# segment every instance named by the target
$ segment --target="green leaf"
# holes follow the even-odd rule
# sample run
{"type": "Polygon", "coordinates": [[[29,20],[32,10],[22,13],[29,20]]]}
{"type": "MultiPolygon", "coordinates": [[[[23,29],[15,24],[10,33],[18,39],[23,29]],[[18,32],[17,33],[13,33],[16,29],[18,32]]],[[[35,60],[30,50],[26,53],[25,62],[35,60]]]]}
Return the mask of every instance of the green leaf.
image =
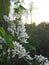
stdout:
{"type": "Polygon", "coordinates": [[[4,37],[5,35],[5,31],[3,27],[0,27],[0,32],[4,37]]]}
{"type": "Polygon", "coordinates": [[[40,64],[36,61],[35,61],[31,64],[34,65],[38,65],[40,64]]]}
{"type": "Polygon", "coordinates": [[[9,41],[8,46],[12,48],[14,48],[14,43],[13,45],[12,41],[9,41]]]}
{"type": "Polygon", "coordinates": [[[20,10],[25,10],[25,9],[22,5],[18,6],[20,7],[20,10]]]}
{"type": "Polygon", "coordinates": [[[13,40],[13,36],[9,34],[6,34],[4,37],[7,41],[9,47],[14,48],[14,46],[12,42],[13,40]]]}
{"type": "Polygon", "coordinates": [[[34,50],[35,51],[36,51],[36,47],[32,46],[34,45],[29,44],[28,46],[29,48],[34,50]]]}
{"type": "Polygon", "coordinates": [[[9,41],[12,40],[13,40],[13,36],[9,34],[5,34],[4,38],[9,41]]]}

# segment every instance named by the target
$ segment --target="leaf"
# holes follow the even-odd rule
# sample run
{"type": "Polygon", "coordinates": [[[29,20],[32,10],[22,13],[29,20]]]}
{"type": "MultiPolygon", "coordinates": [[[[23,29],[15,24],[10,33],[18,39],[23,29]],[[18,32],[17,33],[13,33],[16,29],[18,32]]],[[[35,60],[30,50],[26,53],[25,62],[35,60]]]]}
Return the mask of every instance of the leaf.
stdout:
{"type": "Polygon", "coordinates": [[[12,41],[9,41],[8,46],[12,48],[14,48],[14,43],[13,45],[12,41]]]}
{"type": "Polygon", "coordinates": [[[4,37],[6,40],[8,44],[7,45],[12,48],[14,48],[14,46],[12,42],[13,40],[13,36],[9,34],[6,34],[4,37]]]}
{"type": "Polygon", "coordinates": [[[36,49],[33,45],[29,44],[28,46],[29,48],[34,50],[35,52],[36,50],[36,49]]]}
{"type": "Polygon", "coordinates": [[[20,10],[25,10],[25,8],[21,5],[19,6],[20,10]]]}
{"type": "Polygon", "coordinates": [[[38,65],[40,64],[36,61],[32,62],[32,65],[38,65]]]}
{"type": "Polygon", "coordinates": [[[0,27],[0,32],[4,37],[5,35],[5,31],[3,27],[0,27]]]}
{"type": "Polygon", "coordinates": [[[18,9],[14,8],[16,14],[17,11],[18,14],[18,9]]]}
{"type": "Polygon", "coordinates": [[[12,40],[13,40],[13,36],[9,34],[5,34],[4,38],[9,41],[12,40]]]}

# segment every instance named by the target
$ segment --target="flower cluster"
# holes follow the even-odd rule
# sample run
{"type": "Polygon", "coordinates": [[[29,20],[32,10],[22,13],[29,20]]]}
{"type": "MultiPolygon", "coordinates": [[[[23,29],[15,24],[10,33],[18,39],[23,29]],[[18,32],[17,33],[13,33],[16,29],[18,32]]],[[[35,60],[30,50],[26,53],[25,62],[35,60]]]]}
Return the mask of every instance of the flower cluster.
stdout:
{"type": "Polygon", "coordinates": [[[16,31],[17,35],[19,41],[20,40],[21,43],[28,43],[27,40],[27,38],[29,38],[28,34],[26,32],[25,26],[22,21],[20,21],[17,27],[17,33],[16,31]]]}
{"type": "Polygon", "coordinates": [[[19,9],[20,3],[18,3],[18,0],[10,0],[10,8],[9,15],[10,21],[12,21],[16,19],[17,18],[18,20],[21,16],[21,12],[19,10],[18,14],[17,11],[16,13],[14,9],[19,9]],[[16,3],[18,4],[15,4],[16,3]]]}
{"type": "Polygon", "coordinates": [[[49,65],[49,62],[47,58],[41,55],[35,55],[34,59],[36,59],[40,64],[41,65],[49,65]]]}
{"type": "MultiPolygon", "coordinates": [[[[29,36],[27,35],[25,27],[22,21],[20,21],[17,27],[17,28],[16,30],[16,26],[14,22],[12,21],[14,20],[12,16],[14,15],[14,9],[15,3],[14,5],[15,1],[11,1],[13,2],[9,2],[11,3],[9,16],[8,18],[5,14],[4,17],[5,21],[7,21],[9,25],[8,26],[8,30],[14,37],[15,32],[17,36],[19,41],[21,42],[18,43],[19,42],[13,41],[14,47],[14,49],[12,49],[12,57],[15,57],[16,54],[18,54],[18,57],[21,58],[25,56],[26,56],[27,59],[31,59],[30,54],[29,56],[27,51],[26,53],[26,49],[22,46],[23,45],[19,43],[22,42],[20,43],[27,43],[27,38],[29,38],[29,36]],[[12,9],[12,13],[11,11],[12,9]],[[13,6],[13,7],[12,8],[12,6],[13,6]],[[10,22],[9,23],[9,21],[10,21],[10,22]]],[[[10,55],[10,49],[8,49],[8,55],[10,55]]]]}
{"type": "Polygon", "coordinates": [[[10,1],[10,8],[9,17],[11,21],[14,20],[14,1],[10,1]]]}
{"type": "Polygon", "coordinates": [[[8,30],[14,37],[14,35],[16,31],[16,26],[14,22],[12,21],[10,21],[10,17],[7,17],[6,15],[2,16],[4,17],[4,19],[8,24],[8,30]]]}
{"type": "Polygon", "coordinates": [[[18,55],[18,57],[21,58],[27,55],[29,52],[26,52],[26,50],[22,45],[22,44],[17,43],[19,42],[13,41],[14,47],[14,49],[12,49],[13,54],[13,58],[17,53],[18,55]]]}
{"type": "MultiPolygon", "coordinates": [[[[25,57],[26,59],[28,59],[28,60],[33,60],[33,58],[29,55],[29,52],[27,52],[25,48],[22,46],[22,44],[20,44],[18,42],[15,41],[13,41],[13,44],[14,44],[14,49],[12,49],[12,58],[14,58],[15,56],[18,55],[19,60],[21,58],[25,57]]],[[[10,55],[10,53],[11,52],[10,49],[8,49],[8,55],[10,55]]],[[[8,56],[8,57],[10,57],[8,56]]]]}
{"type": "Polygon", "coordinates": [[[2,45],[3,42],[6,43],[5,39],[1,36],[0,37],[0,44],[2,45]]]}
{"type": "Polygon", "coordinates": [[[0,45],[0,49],[2,49],[2,44],[1,43],[2,43],[4,39],[0,36],[0,45]]]}
{"type": "Polygon", "coordinates": [[[14,49],[12,49],[13,56],[11,57],[15,57],[15,56],[17,53],[19,58],[20,58],[24,57],[29,60],[33,60],[33,58],[28,54],[30,53],[26,51],[26,50],[22,45],[22,44],[17,43],[19,42],[13,41],[14,47],[14,49]]]}
{"type": "Polygon", "coordinates": [[[10,25],[8,28],[8,30],[14,37],[16,30],[16,26],[11,20],[10,25]]]}

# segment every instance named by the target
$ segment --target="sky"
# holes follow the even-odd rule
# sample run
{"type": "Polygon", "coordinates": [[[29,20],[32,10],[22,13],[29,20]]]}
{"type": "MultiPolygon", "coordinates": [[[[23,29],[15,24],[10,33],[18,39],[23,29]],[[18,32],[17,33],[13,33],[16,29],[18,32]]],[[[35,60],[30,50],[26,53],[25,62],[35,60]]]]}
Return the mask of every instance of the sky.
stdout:
{"type": "MultiPolygon", "coordinates": [[[[25,2],[25,7],[28,8],[28,5],[30,2],[31,1],[35,2],[33,4],[34,9],[32,11],[32,21],[36,23],[36,24],[40,24],[39,23],[44,21],[49,22],[49,0],[24,0],[25,2]]],[[[27,23],[30,23],[30,19],[31,19],[29,15],[28,18],[27,23]]],[[[24,16],[23,19],[25,19],[24,16]]]]}

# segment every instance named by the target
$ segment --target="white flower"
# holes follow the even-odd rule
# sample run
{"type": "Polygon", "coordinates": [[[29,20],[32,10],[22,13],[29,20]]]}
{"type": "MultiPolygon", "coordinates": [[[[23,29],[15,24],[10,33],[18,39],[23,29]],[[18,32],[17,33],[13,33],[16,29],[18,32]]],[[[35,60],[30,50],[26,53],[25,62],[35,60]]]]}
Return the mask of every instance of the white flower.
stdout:
{"type": "Polygon", "coordinates": [[[8,27],[8,31],[11,32],[11,33],[14,37],[14,30],[8,27]]]}
{"type": "Polygon", "coordinates": [[[5,53],[7,52],[3,51],[3,55],[7,54],[5,53]]]}
{"type": "Polygon", "coordinates": [[[6,42],[5,39],[0,36],[0,43],[4,43],[3,42],[5,43],[6,42]]]}
{"type": "Polygon", "coordinates": [[[9,53],[10,53],[10,48],[6,51],[9,53]]]}
{"type": "Polygon", "coordinates": [[[49,62],[45,63],[47,62],[44,62],[44,65],[49,65],[49,62]]]}
{"type": "Polygon", "coordinates": [[[3,17],[6,22],[10,21],[9,20],[9,17],[5,15],[3,17]]]}
{"type": "Polygon", "coordinates": [[[28,55],[25,57],[29,60],[33,60],[33,58],[29,55],[28,55]]]}
{"type": "Polygon", "coordinates": [[[16,32],[16,26],[13,22],[9,22],[10,24],[8,28],[8,30],[14,37],[14,35],[16,32]]]}
{"type": "Polygon", "coordinates": [[[12,22],[14,19],[13,14],[14,16],[14,1],[10,1],[10,5],[11,3],[10,8],[9,17],[12,22]]]}
{"type": "Polygon", "coordinates": [[[2,37],[0,35],[0,43],[2,43],[2,37]]]}
{"type": "Polygon", "coordinates": [[[46,60],[48,58],[43,57],[45,56],[39,55],[41,56],[35,55],[37,61],[38,59],[38,62],[41,62],[46,60]]]}
{"type": "Polygon", "coordinates": [[[13,56],[11,57],[15,57],[16,54],[18,54],[18,57],[21,58],[27,56],[29,52],[26,52],[26,50],[22,45],[15,41],[13,41],[14,47],[14,49],[12,49],[13,56]]]}
{"type": "Polygon", "coordinates": [[[22,21],[20,21],[18,25],[16,35],[17,33],[18,41],[19,39],[21,43],[28,43],[27,40],[28,37],[29,39],[28,33],[27,35],[25,27],[22,21]]]}
{"type": "Polygon", "coordinates": [[[49,62],[47,58],[41,55],[35,55],[34,59],[35,58],[40,64],[40,65],[43,65],[44,62],[44,65],[49,65],[49,62]],[[40,63],[40,62],[41,62],[42,63],[40,63]]]}

